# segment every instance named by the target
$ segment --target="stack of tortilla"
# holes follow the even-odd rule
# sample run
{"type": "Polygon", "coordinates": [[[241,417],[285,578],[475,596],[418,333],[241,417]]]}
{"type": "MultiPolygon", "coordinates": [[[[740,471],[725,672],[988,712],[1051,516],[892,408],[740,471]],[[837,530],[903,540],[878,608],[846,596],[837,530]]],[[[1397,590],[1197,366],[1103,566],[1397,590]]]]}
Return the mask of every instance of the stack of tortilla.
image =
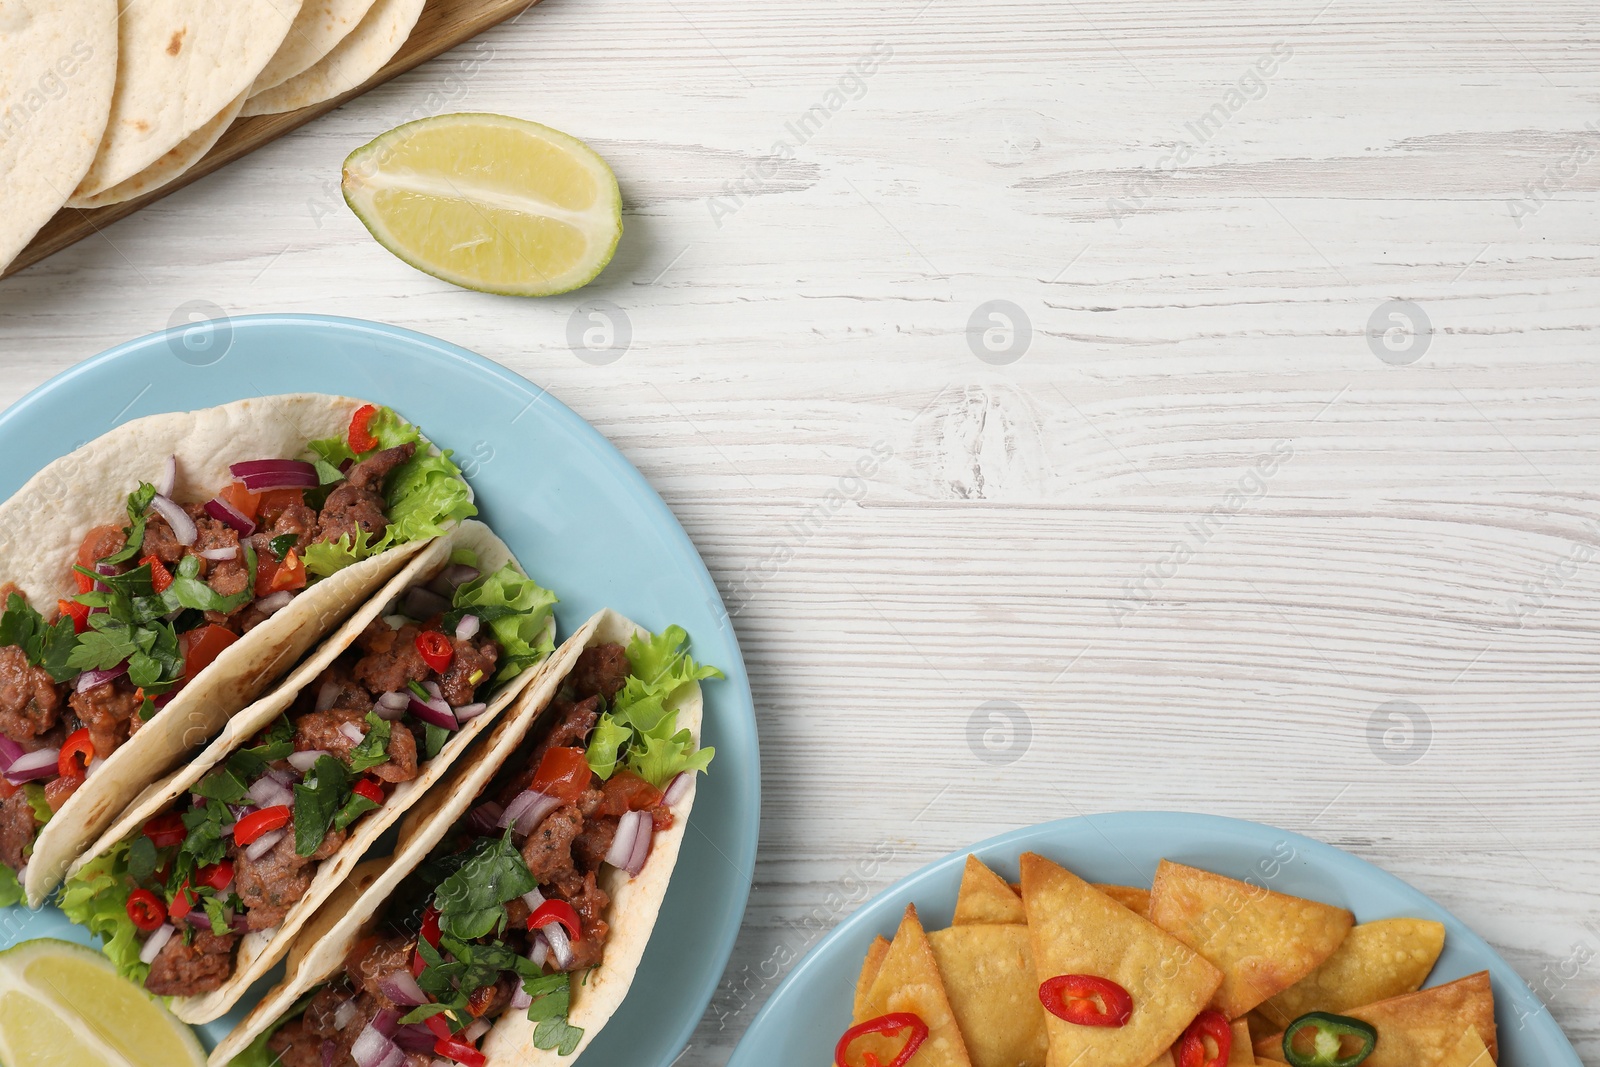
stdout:
{"type": "Polygon", "coordinates": [[[5,189],[5,210],[0,221],[0,270],[4,269],[62,206],[88,210],[133,199],[173,182],[206,155],[236,118],[292,111],[337,97],[365,83],[400,50],[419,18],[425,0],[239,0],[223,6],[197,0],[0,0],[0,187],[5,189]]]}

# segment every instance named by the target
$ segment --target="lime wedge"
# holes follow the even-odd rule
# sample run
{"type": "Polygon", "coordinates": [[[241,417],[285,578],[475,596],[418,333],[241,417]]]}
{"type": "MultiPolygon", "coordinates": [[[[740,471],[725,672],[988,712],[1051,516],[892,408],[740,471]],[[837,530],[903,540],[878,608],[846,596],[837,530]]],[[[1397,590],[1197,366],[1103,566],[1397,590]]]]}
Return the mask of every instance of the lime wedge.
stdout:
{"type": "Polygon", "coordinates": [[[205,1055],[193,1032],[177,1020],[141,988],[120,976],[107,958],[84,946],[56,940],[42,939],[23,943],[0,954],[0,1062],[7,1067],[204,1067],[205,1055]]]}
{"type": "Polygon", "coordinates": [[[417,269],[466,288],[505,295],[550,296],[577,288],[594,279],[611,259],[622,230],[620,191],[610,168],[590,147],[569,135],[529,121],[489,114],[465,113],[429,117],[394,128],[349,155],[344,163],[342,185],[346,202],[375,238],[390,252],[417,269]]]}

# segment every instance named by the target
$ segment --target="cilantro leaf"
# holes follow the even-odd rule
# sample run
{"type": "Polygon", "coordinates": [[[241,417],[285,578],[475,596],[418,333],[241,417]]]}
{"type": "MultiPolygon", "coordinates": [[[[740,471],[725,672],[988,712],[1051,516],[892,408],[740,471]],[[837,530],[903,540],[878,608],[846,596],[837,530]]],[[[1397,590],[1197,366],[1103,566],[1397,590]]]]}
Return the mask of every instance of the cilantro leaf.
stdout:
{"type": "Polygon", "coordinates": [[[424,723],[425,731],[424,746],[425,758],[430,760],[436,757],[450,738],[452,732],[442,727],[429,723],[424,723]]]}
{"type": "Polygon", "coordinates": [[[244,779],[252,780],[263,773],[270,762],[286,758],[293,752],[293,727],[286,715],[279,717],[260,745],[236,750],[228,759],[229,768],[244,779]]]}
{"type": "Polygon", "coordinates": [[[536,1024],[534,1039],[535,1047],[545,1050],[557,1050],[561,1056],[569,1055],[576,1049],[584,1034],[582,1029],[570,1025],[569,1019],[571,992],[570,977],[562,973],[524,981],[524,991],[534,999],[528,1010],[528,1019],[536,1024]]]}
{"type": "Polygon", "coordinates": [[[90,630],[78,635],[78,640],[67,660],[68,665],[80,671],[93,670],[108,670],[117,666],[139,650],[136,630],[129,624],[105,613],[89,616],[90,630]]]}
{"type": "Polygon", "coordinates": [[[51,625],[16,592],[7,597],[4,613],[0,615],[0,645],[20,647],[30,665],[44,668],[56,682],[65,682],[80,672],[68,664],[77,642],[77,637],[70,617],[64,615],[51,625]]]}
{"type": "Polygon", "coordinates": [[[378,716],[375,712],[368,712],[366,718],[368,730],[362,741],[355,745],[348,754],[352,772],[360,773],[388,761],[387,748],[391,733],[391,723],[378,716]]]}
{"type": "Polygon", "coordinates": [[[360,794],[352,791],[348,799],[336,815],[332,824],[335,830],[344,830],[362,815],[379,807],[379,804],[360,794]]]}
{"type": "Polygon", "coordinates": [[[154,843],[146,835],[140,834],[133,838],[128,851],[128,872],[130,879],[140,884],[154,873],[158,865],[158,856],[154,843]]]}
{"type": "Polygon", "coordinates": [[[441,883],[435,895],[435,906],[440,910],[440,929],[459,940],[475,940],[503,927],[508,918],[504,904],[533,890],[538,885],[512,842],[510,828],[502,838],[483,838],[474,848],[474,854],[453,874],[441,883]]]}
{"type": "Polygon", "coordinates": [[[310,856],[316,851],[349,795],[349,773],[342,762],[335,757],[325,755],[318,759],[304,781],[294,787],[295,798],[293,816],[296,835],[296,853],[302,856],[310,856]]]}
{"type": "Polygon", "coordinates": [[[248,797],[248,787],[244,780],[229,767],[225,766],[201,779],[191,790],[196,794],[224,804],[240,804],[248,797]]]}
{"type": "Polygon", "coordinates": [[[99,561],[108,564],[122,564],[134,558],[142,547],[150,504],[156,494],[154,485],[142,481],[136,490],[129,494],[127,501],[127,510],[131,526],[124,528],[126,539],[123,548],[99,561]]]}
{"type": "Polygon", "coordinates": [[[222,828],[232,823],[233,819],[225,804],[218,802],[213,802],[200,807],[193,807],[181,816],[188,832],[179,852],[191,857],[194,866],[201,867],[220,862],[226,855],[227,837],[222,828]]]}
{"type": "Polygon", "coordinates": [[[226,902],[212,892],[201,890],[200,902],[211,925],[211,930],[214,935],[221,936],[227,934],[231,928],[231,917],[227,912],[226,902]]]}
{"type": "Polygon", "coordinates": [[[277,560],[282,561],[289,550],[293,548],[298,540],[299,535],[294,533],[286,533],[270,539],[269,544],[270,551],[277,560]]]}
{"type": "Polygon", "coordinates": [[[199,557],[192,555],[185,556],[173,575],[171,584],[162,595],[172,610],[186,608],[201,611],[214,611],[225,615],[231,614],[255,598],[254,587],[258,561],[253,546],[247,542],[242,545],[247,569],[247,583],[239,593],[224,597],[198,576],[200,564],[199,557]]]}

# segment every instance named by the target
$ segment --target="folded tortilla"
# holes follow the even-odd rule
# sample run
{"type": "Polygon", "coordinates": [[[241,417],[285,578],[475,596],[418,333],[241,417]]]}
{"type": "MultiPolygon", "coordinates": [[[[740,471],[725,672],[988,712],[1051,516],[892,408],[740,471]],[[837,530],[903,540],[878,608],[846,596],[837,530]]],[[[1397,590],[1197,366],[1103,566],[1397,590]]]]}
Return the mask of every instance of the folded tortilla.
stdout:
{"type": "Polygon", "coordinates": [[[257,77],[250,90],[251,95],[261,93],[301,73],[322,60],[336,45],[355,29],[375,0],[305,0],[280,48],[257,77]]]}
{"type": "Polygon", "coordinates": [[[69,207],[87,209],[125,202],[167,185],[186,172],[209,152],[238,115],[247,95],[242,93],[232,101],[217,115],[140,172],[116,185],[90,196],[75,196],[67,202],[69,207]]]}
{"type": "MultiPolygon", "coordinates": [[[[142,480],[156,482],[169,456],[177,458],[176,499],[207,497],[232,480],[229,464],[256,458],[299,456],[310,440],[344,434],[361,400],[320,394],[292,394],[239,401],[199,411],[162,414],[130,421],[46,466],[0,507],[0,585],[11,582],[34,606],[49,605],[73,587],[71,565],[88,530],[126,513],[126,494],[142,480]]],[[[428,543],[419,541],[393,547],[312,584],[281,610],[231,644],[100,765],[39,831],[23,882],[30,906],[39,907],[86,844],[101,834],[134,795],[221,729],[232,714],[251,702],[428,543]]]]}
{"type": "Polygon", "coordinates": [[[325,101],[357,88],[380,71],[406,42],[423,9],[424,0],[376,0],[357,25],[320,60],[293,77],[251,96],[241,113],[246,116],[282,113],[325,101]]]}
{"type": "MultiPolygon", "coordinates": [[[[111,849],[165,809],[293,705],[300,692],[310,684],[410,587],[425,583],[450,563],[452,552],[464,549],[475,553],[483,573],[490,573],[510,562],[521,572],[508,547],[483,524],[469,519],[446,536],[432,541],[271,693],[229,719],[221,733],[195,759],[161,781],[149,786],[73,867],[68,876],[111,849]]],[[[398,784],[382,806],[362,817],[338,851],[318,865],[310,887],[275,929],[248,932],[238,946],[233,975],[220,988],[199,996],[170,998],[169,1007],[178,1018],[195,1025],[224,1015],[252,985],[282,959],[319,904],[340,885],[370,846],[436,783],[479,734],[485,731],[539,673],[542,664],[529,667],[498,690],[485,711],[456,730],[435,757],[419,767],[418,777],[398,784]]],[[[547,621],[547,633],[553,637],[554,616],[547,621]]]]}
{"type": "MultiPolygon", "coordinates": [[[[603,610],[590,619],[551,656],[480,750],[461,763],[408,812],[400,826],[397,844],[391,857],[364,864],[303,930],[289,956],[285,976],[218,1045],[208,1060],[208,1067],[223,1067],[260,1036],[274,1030],[302,997],[336,974],[393,892],[479,800],[506,762],[515,755],[547,708],[584,649],[596,644],[627,644],[635,635],[648,640],[649,632],[611,610],[603,610]]],[[[602,963],[581,982],[573,982],[569,1023],[585,1032],[580,1042],[568,1056],[534,1046],[535,1025],[523,1012],[507,1011],[483,1039],[482,1050],[490,1067],[553,1067],[571,1064],[606,1024],[623,1001],[638,970],[678,858],[695,796],[694,780],[672,808],[673,827],[655,834],[649,858],[637,879],[607,863],[599,881],[612,900],[606,917],[611,929],[602,963]]],[[[667,703],[699,744],[704,699],[698,681],[681,686],[667,703]]]]}

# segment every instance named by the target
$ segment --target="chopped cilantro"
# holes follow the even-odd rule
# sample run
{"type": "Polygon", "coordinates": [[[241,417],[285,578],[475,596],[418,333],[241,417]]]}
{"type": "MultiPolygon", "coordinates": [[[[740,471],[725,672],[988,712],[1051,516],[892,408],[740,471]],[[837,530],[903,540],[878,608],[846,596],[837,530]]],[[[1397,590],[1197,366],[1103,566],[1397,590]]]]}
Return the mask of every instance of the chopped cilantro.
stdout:
{"type": "Polygon", "coordinates": [[[296,835],[296,853],[303,856],[310,856],[316,851],[350,794],[349,784],[350,776],[343,763],[335,757],[325,755],[318,759],[304,781],[294,787],[295,798],[293,816],[296,835]]]}
{"type": "Polygon", "coordinates": [[[425,723],[424,753],[426,759],[432,759],[437,756],[451,736],[451,731],[430,723],[425,723]]]}
{"type": "Polygon", "coordinates": [[[80,672],[69,664],[78,640],[71,618],[64,615],[53,624],[46,623],[41,615],[30,606],[22,596],[13,592],[7,598],[4,612],[0,616],[0,645],[20,647],[30,665],[44,668],[56,682],[65,682],[80,672]]]}
{"type": "Polygon", "coordinates": [[[375,712],[368,712],[366,718],[368,730],[362,741],[355,745],[348,754],[352,772],[359,773],[388,761],[387,747],[390,739],[391,724],[378,716],[375,712]]]}
{"type": "Polygon", "coordinates": [[[136,490],[129,494],[127,501],[127,511],[131,525],[123,529],[126,539],[123,548],[99,561],[108,564],[121,564],[135,558],[142,546],[150,505],[156,494],[154,486],[149,483],[141,482],[136,490]]]}
{"type": "Polygon", "coordinates": [[[269,547],[272,554],[277,560],[282,561],[286,555],[295,545],[298,540],[298,535],[293,533],[287,533],[272,538],[269,542],[269,547]]]}
{"type": "Polygon", "coordinates": [[[481,838],[473,847],[473,854],[462,867],[440,884],[435,896],[435,904],[440,910],[440,930],[462,940],[472,940],[503,929],[507,919],[504,904],[537,888],[537,884],[510,838],[510,828],[502,838],[481,838]]]}

